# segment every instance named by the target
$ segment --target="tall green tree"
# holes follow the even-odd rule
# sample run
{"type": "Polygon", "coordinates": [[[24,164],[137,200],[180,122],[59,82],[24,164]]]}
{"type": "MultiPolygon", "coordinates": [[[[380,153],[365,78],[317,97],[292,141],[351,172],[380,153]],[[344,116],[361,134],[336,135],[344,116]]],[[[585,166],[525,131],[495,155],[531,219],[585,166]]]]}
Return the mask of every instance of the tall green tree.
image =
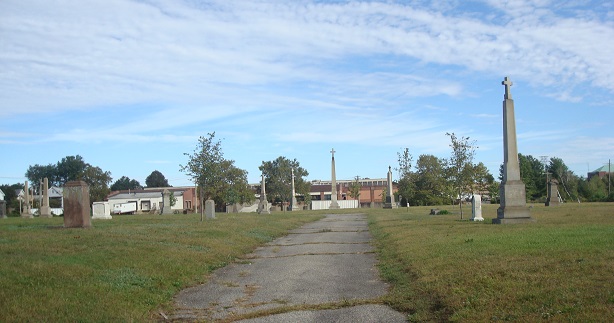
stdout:
{"type": "Polygon", "coordinates": [[[458,194],[460,201],[459,206],[461,219],[463,219],[463,215],[462,200],[467,192],[474,186],[472,182],[474,178],[473,173],[473,161],[476,149],[475,140],[471,141],[469,137],[462,137],[458,138],[454,133],[445,133],[449,136],[451,141],[450,146],[452,150],[448,163],[449,175],[454,187],[458,194]]]}
{"type": "Polygon", "coordinates": [[[90,202],[101,201],[110,193],[109,185],[112,180],[111,173],[103,171],[100,167],[94,166],[85,162],[81,156],[78,155],[74,156],[68,156],[62,159],[54,165],[50,164],[46,166],[36,165],[29,167],[26,173],[26,177],[33,183],[37,183],[46,176],[50,180],[52,185],[61,186],[65,185],[69,181],[83,180],[89,185],[90,195],[90,202]]]}
{"type": "Polygon", "coordinates": [[[402,152],[397,152],[398,168],[394,168],[398,173],[399,179],[397,183],[397,195],[401,195],[403,197],[408,201],[412,199],[415,192],[414,173],[411,171],[412,167],[413,156],[409,152],[409,148],[404,148],[402,152]]]}
{"type": "Polygon", "coordinates": [[[168,181],[165,177],[160,171],[156,170],[155,170],[146,178],[145,183],[148,188],[161,187],[171,187],[171,185],[169,185],[168,181]]]}
{"type": "Polygon", "coordinates": [[[300,164],[296,159],[290,160],[285,157],[281,156],[272,161],[263,161],[259,169],[265,176],[266,189],[267,197],[271,202],[276,203],[288,202],[292,199],[291,192],[292,169],[294,169],[295,181],[295,190],[297,194],[302,195],[307,204],[311,199],[310,192],[310,183],[305,179],[309,174],[307,170],[300,166],[300,164]]]}
{"type": "Polygon", "coordinates": [[[218,209],[222,208],[227,204],[238,202],[245,202],[253,200],[253,196],[247,182],[247,172],[234,166],[234,161],[224,159],[220,140],[215,140],[215,132],[209,133],[207,137],[201,136],[193,153],[183,153],[188,157],[188,161],[186,165],[180,165],[180,171],[184,172],[190,176],[197,185],[199,191],[205,199],[211,199],[215,201],[218,209]]]}
{"type": "Polygon", "coordinates": [[[51,186],[58,186],[62,185],[58,181],[57,167],[53,164],[43,165],[36,164],[34,165],[30,165],[27,170],[25,174],[30,183],[38,183],[44,179],[44,178],[48,178],[49,184],[51,186]]]}
{"type": "Polygon", "coordinates": [[[75,156],[68,156],[60,160],[56,165],[57,178],[57,182],[61,185],[63,185],[70,181],[82,180],[86,169],[88,165],[79,154],[75,156]]]}
{"type": "Polygon", "coordinates": [[[487,192],[490,185],[492,185],[494,181],[494,178],[485,165],[481,161],[479,163],[473,166],[472,174],[473,174],[472,186],[472,191],[481,193],[483,192],[487,192]]]}
{"type": "Polygon", "coordinates": [[[112,191],[127,190],[133,190],[141,188],[141,187],[140,183],[136,180],[125,176],[122,176],[121,178],[117,180],[112,184],[110,188],[112,191]]]}
{"type": "Polygon", "coordinates": [[[360,208],[360,195],[361,185],[359,176],[356,176],[354,181],[349,185],[349,189],[348,193],[350,197],[359,201],[359,205],[358,205],[360,208]]]}
{"type": "Polygon", "coordinates": [[[449,185],[446,172],[446,161],[433,155],[420,155],[416,163],[415,182],[415,192],[410,201],[410,205],[435,205],[448,204],[451,198],[449,194],[451,185],[449,185]]]}
{"type": "Polygon", "coordinates": [[[540,160],[530,155],[524,155],[519,153],[518,156],[521,178],[526,188],[526,194],[527,198],[534,201],[540,199],[545,198],[546,193],[546,179],[544,173],[543,165],[540,160]]]}
{"type": "Polygon", "coordinates": [[[101,168],[87,164],[85,169],[83,171],[79,176],[80,180],[84,181],[89,185],[90,197],[90,202],[103,201],[110,192],[109,184],[112,180],[111,173],[107,171],[103,171],[101,168]]]}

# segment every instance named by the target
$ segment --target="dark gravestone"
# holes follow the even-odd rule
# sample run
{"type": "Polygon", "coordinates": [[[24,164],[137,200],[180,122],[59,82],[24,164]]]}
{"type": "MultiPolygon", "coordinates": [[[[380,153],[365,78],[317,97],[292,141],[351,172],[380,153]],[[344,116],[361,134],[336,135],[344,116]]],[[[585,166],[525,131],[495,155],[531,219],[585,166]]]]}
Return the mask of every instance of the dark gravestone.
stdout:
{"type": "Polygon", "coordinates": [[[6,210],[6,201],[2,200],[0,200],[0,219],[5,218],[7,217],[6,210]]]}
{"type": "Polygon", "coordinates": [[[83,181],[71,181],[66,184],[63,190],[64,206],[64,228],[84,228],[91,227],[90,212],[89,185],[83,181]]]}

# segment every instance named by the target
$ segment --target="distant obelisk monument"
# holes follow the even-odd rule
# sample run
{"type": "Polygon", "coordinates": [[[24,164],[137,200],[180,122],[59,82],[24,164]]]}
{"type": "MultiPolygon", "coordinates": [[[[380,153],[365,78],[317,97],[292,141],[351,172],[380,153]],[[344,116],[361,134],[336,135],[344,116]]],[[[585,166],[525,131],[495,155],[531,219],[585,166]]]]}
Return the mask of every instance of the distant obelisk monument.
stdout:
{"type": "Polygon", "coordinates": [[[33,217],[30,206],[30,197],[29,192],[28,181],[25,181],[24,188],[24,197],[23,197],[25,201],[22,211],[21,216],[23,218],[33,218],[33,217]]]}
{"type": "Polygon", "coordinates": [[[395,202],[393,191],[392,179],[392,175],[391,166],[389,166],[389,170],[387,174],[387,190],[385,200],[384,208],[390,209],[394,208],[398,208],[395,202]]]}
{"type": "Polygon", "coordinates": [[[525,185],[522,181],[520,175],[516,134],[514,107],[514,103],[510,89],[513,83],[506,76],[501,84],[505,86],[505,91],[503,105],[503,136],[504,152],[503,175],[503,180],[500,187],[500,206],[497,211],[497,218],[492,220],[492,224],[508,224],[530,222],[534,222],[530,215],[529,209],[526,205],[526,194],[525,185]]]}
{"type": "Polygon", "coordinates": [[[331,204],[329,208],[330,209],[339,209],[340,207],[337,201],[337,197],[336,178],[335,165],[334,152],[335,154],[334,147],[331,151],[332,156],[331,171],[331,204]]]}
{"type": "Polygon", "coordinates": [[[260,201],[258,207],[258,214],[270,214],[270,209],[266,195],[265,182],[265,177],[263,173],[261,176],[261,188],[260,201]]]}
{"type": "Polygon", "coordinates": [[[292,196],[291,202],[291,206],[290,210],[293,211],[299,210],[298,203],[296,198],[295,185],[295,177],[293,168],[292,167],[291,172],[292,196]]]}
{"type": "Polygon", "coordinates": [[[52,217],[51,209],[49,205],[49,197],[48,192],[49,188],[48,183],[48,178],[44,178],[43,185],[42,193],[42,197],[40,211],[40,217],[52,217]]]}

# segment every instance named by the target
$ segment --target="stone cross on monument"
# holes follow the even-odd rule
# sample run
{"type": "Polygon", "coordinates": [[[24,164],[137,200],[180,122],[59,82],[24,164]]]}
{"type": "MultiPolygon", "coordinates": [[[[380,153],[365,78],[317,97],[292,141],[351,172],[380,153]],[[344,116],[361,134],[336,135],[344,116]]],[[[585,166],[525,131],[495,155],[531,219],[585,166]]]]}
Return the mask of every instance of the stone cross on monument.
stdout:
{"type": "Polygon", "coordinates": [[[291,175],[292,193],[291,206],[290,210],[293,211],[299,210],[298,203],[296,199],[295,184],[295,177],[293,167],[291,170],[291,175]]]}
{"type": "Polygon", "coordinates": [[[335,165],[334,152],[335,154],[334,147],[331,151],[332,156],[331,169],[331,204],[329,208],[330,209],[339,209],[340,207],[337,201],[337,197],[336,178],[335,165]]]}
{"type": "Polygon", "coordinates": [[[265,181],[265,177],[263,173],[261,176],[261,188],[260,201],[258,207],[258,214],[270,214],[270,209],[266,195],[265,181]]]}
{"type": "Polygon", "coordinates": [[[30,206],[30,197],[29,192],[28,181],[25,181],[24,190],[24,197],[23,197],[25,201],[21,215],[22,218],[33,218],[33,217],[30,206]]]}
{"type": "Polygon", "coordinates": [[[526,204],[526,194],[525,185],[522,181],[520,175],[520,169],[519,165],[515,123],[514,106],[510,88],[513,84],[507,76],[502,83],[505,87],[505,91],[503,105],[503,138],[504,152],[503,175],[503,180],[500,187],[500,206],[497,211],[497,218],[491,221],[495,224],[505,224],[531,222],[535,221],[530,216],[530,212],[526,204]]]}

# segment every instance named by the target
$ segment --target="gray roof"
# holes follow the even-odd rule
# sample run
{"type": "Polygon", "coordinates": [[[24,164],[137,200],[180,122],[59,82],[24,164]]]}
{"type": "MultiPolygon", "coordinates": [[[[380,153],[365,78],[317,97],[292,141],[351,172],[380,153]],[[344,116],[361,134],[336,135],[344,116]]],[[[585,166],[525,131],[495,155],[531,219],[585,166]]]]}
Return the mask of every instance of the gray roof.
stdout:
{"type": "MultiPolygon", "coordinates": [[[[116,195],[112,196],[108,198],[109,200],[124,199],[130,199],[137,198],[135,199],[152,198],[158,198],[162,197],[162,193],[160,192],[126,192],[124,193],[120,193],[116,195]]],[[[182,196],[184,192],[180,191],[176,191],[172,194],[177,197],[178,196],[182,196]]]]}

